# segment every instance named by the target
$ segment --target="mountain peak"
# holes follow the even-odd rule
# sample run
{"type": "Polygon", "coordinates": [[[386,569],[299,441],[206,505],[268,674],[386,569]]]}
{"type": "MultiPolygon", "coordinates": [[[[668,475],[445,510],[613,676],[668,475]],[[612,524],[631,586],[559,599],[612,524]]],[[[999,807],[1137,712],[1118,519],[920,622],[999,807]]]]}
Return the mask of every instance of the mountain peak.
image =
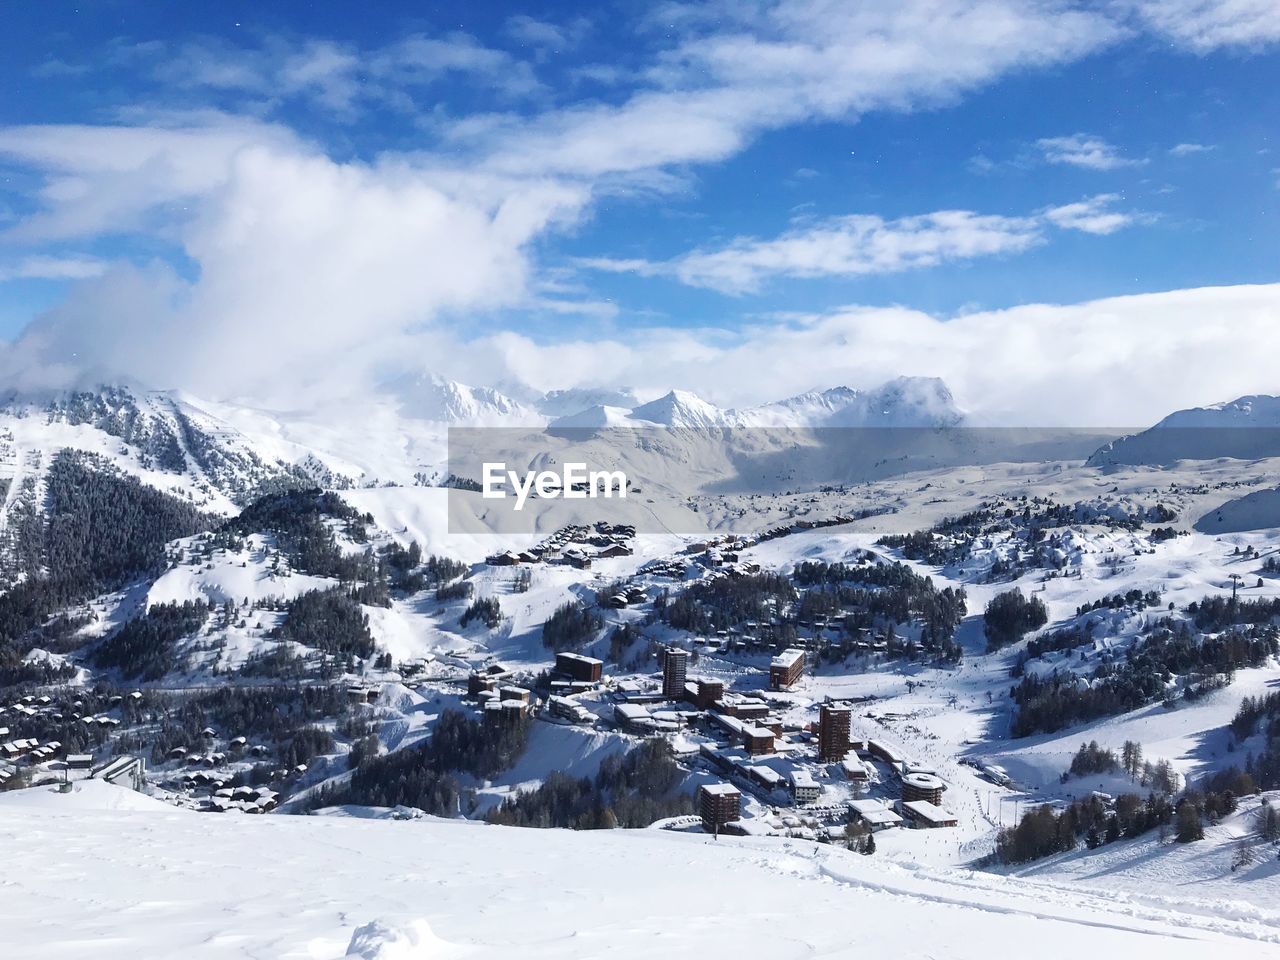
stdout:
{"type": "Polygon", "coordinates": [[[666,426],[696,429],[718,428],[730,425],[730,419],[724,411],[689,391],[674,389],[663,396],[633,409],[630,418],[666,426]]]}
{"type": "Polygon", "coordinates": [[[959,425],[965,418],[943,380],[930,377],[897,377],[873,389],[865,390],[843,385],[812,391],[744,411],[742,417],[754,425],[765,426],[857,427],[950,427],[959,425]]]}
{"type": "Polygon", "coordinates": [[[393,382],[389,390],[400,402],[402,410],[409,416],[415,419],[458,425],[485,426],[508,424],[540,424],[544,418],[506,395],[488,387],[475,387],[431,373],[405,375],[393,382]]]}

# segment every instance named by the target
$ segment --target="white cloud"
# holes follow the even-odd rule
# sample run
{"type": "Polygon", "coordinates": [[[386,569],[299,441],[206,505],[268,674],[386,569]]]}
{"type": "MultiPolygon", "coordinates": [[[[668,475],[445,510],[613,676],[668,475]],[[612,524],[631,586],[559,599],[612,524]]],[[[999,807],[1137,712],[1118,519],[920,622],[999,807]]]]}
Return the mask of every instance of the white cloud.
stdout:
{"type": "Polygon", "coordinates": [[[1143,161],[1126,158],[1120,154],[1116,147],[1101,138],[1081,133],[1073,135],[1039,139],[1035,142],[1047,163],[1064,164],[1096,170],[1108,170],[1141,164],[1143,161]]]}
{"type": "Polygon", "coordinates": [[[117,220],[140,223],[159,205],[166,207],[165,229],[197,270],[190,280],[164,264],[116,265],[74,290],[68,300],[34,322],[6,357],[3,381],[33,383],[45,367],[55,381],[70,375],[61,361],[78,356],[92,375],[134,377],[144,382],[222,395],[293,396],[307,386],[339,390],[344,381],[367,381],[380,363],[405,359],[403,337],[456,311],[482,311],[520,304],[531,297],[528,244],[558,218],[575,216],[589,197],[585,190],[551,181],[504,189],[485,180],[470,181],[402,162],[339,163],[290,138],[266,136],[257,145],[235,141],[221,128],[154,131],[38,128],[0,134],[0,150],[42,158],[64,188],[45,192],[49,210],[12,228],[7,238],[95,236],[117,220]],[[104,183],[112,185],[110,204],[98,200],[104,183]]]}
{"type": "MultiPolygon", "coordinates": [[[[176,49],[148,43],[117,52],[116,63],[158,71],[166,86],[201,98],[230,93],[260,115],[285,102],[307,102],[345,119],[372,105],[400,106],[446,139],[437,151],[383,156],[368,162],[337,161],[279,124],[212,113],[182,116],[133,115],[133,125],[0,128],[0,157],[42,178],[36,213],[5,227],[0,243],[11,249],[126,234],[173,246],[181,263],[112,264],[33,325],[3,357],[0,383],[70,382],[79,375],[132,376],[155,385],[302,404],[304,386],[336,391],[344,378],[367,381],[402,366],[498,370],[557,387],[583,370],[618,381],[777,394],[827,379],[953,370],[966,391],[985,385],[955,354],[996,343],[991,369],[1031,356],[1045,371],[1058,354],[1084,365],[1097,359],[1066,336],[1061,345],[1022,327],[1070,307],[990,316],[988,332],[969,316],[946,322],[909,311],[862,310],[738,331],[645,331],[626,344],[609,340],[541,347],[514,333],[465,342],[480,323],[500,324],[508,307],[580,313],[607,322],[612,307],[541,290],[536,255],[548,233],[574,223],[602,196],[688,189],[688,165],[724,160],[767,131],[813,121],[851,121],[871,111],[905,112],[949,104],[1014,72],[1066,63],[1108,46],[1126,33],[1107,7],[1052,0],[750,1],[685,8],[677,44],[622,77],[633,86],[610,92],[614,100],[545,109],[536,114],[472,113],[455,118],[419,102],[441,76],[463,74],[472,88],[514,97],[543,92],[529,63],[463,35],[413,35],[374,49],[327,41],[271,41],[245,48],[204,41],[176,49]]],[[[1053,227],[1109,233],[1123,218],[1097,198],[1017,217],[948,210],[895,220],[866,215],[797,227],[774,239],[741,238],[722,250],[699,250],[670,264],[622,263],[618,269],[680,271],[688,283],[747,290],[774,274],[809,276],[906,268],[1026,249],[1053,227]]],[[[1078,143],[1077,155],[1124,163],[1105,142],[1099,152],[1078,143]]],[[[511,28],[554,43],[546,24],[519,22],[511,28]]],[[[1080,321],[1075,329],[1095,338],[1115,331],[1080,321]]]]}
{"type": "Polygon", "coordinates": [[[518,43],[531,47],[548,50],[552,52],[564,52],[576,47],[590,28],[590,24],[584,18],[578,18],[566,25],[560,25],[522,14],[509,17],[504,26],[505,33],[518,43]]]}
{"type": "Polygon", "coordinates": [[[946,318],[904,308],[856,307],[733,331],[680,329],[629,331],[627,337],[543,346],[516,334],[501,334],[474,345],[472,375],[496,381],[509,377],[541,388],[631,384],[644,396],[679,386],[726,406],[746,406],[825,385],[873,386],[897,375],[941,376],[979,421],[999,424],[1127,427],[1148,425],[1176,408],[1277,390],[1273,357],[1280,354],[1280,285],[1196,289],[1107,299],[1072,305],[1035,304],[946,318]]]}
{"type": "Polygon", "coordinates": [[[1108,235],[1133,224],[1139,219],[1137,215],[1110,209],[1112,203],[1120,198],[1114,194],[1101,194],[1079,202],[1048,208],[1043,212],[1044,219],[1058,227],[1098,235],[1108,235]]]}
{"type": "Polygon", "coordinates": [[[18,279],[66,280],[81,280],[99,276],[107,270],[107,264],[97,258],[76,256],[48,256],[38,255],[24,257],[12,263],[0,262],[0,282],[18,279]]]}
{"type": "Polygon", "coordinates": [[[285,128],[221,115],[201,115],[187,118],[187,125],[150,127],[59,125],[0,128],[0,157],[41,170],[46,180],[38,198],[44,208],[0,232],[0,240],[25,243],[136,232],[163,232],[172,226],[172,215],[184,205],[198,203],[227,181],[236,155],[250,148],[300,149],[298,139],[285,128]]]}
{"type": "Polygon", "coordinates": [[[1147,28],[1163,35],[1177,45],[1203,55],[1224,47],[1257,48],[1280,41],[1280,4],[1275,0],[1137,0],[1130,5],[1147,28]]]}
{"type": "Polygon", "coordinates": [[[1217,148],[1213,145],[1208,145],[1191,142],[1180,143],[1170,148],[1169,152],[1172,156],[1181,157],[1212,151],[1217,148]]]}
{"type": "Polygon", "coordinates": [[[289,41],[274,36],[257,47],[235,46],[212,37],[194,40],[172,49],[162,44],[148,47],[129,60],[152,63],[156,77],[165,83],[189,90],[228,91],[252,95],[268,105],[296,99],[309,101],[341,117],[352,119],[359,104],[386,103],[410,110],[419,91],[451,74],[464,74],[472,85],[522,97],[541,89],[530,65],[504,52],[483,46],[467,34],[455,33],[440,37],[414,33],[380,47],[366,49],[326,40],[289,41]]]}
{"type": "Polygon", "coordinates": [[[667,262],[638,259],[583,258],[577,262],[584,268],[649,276],[671,276],[688,285],[713,289],[730,295],[757,292],[766,280],[776,277],[808,278],[860,276],[891,273],[988,256],[1017,254],[1045,241],[1046,226],[1106,235],[1134,223],[1135,215],[1110,209],[1118,196],[1106,193],[1076,203],[1046,209],[1036,214],[1018,217],[981,214],[965,210],[947,210],[889,220],[875,215],[855,215],[832,218],[792,228],[773,239],[740,237],[717,249],[696,250],[667,262]]]}
{"type": "Polygon", "coordinates": [[[764,276],[814,277],[851,276],[897,272],[957,260],[1023,251],[1041,240],[1035,220],[976,214],[966,210],[950,210],[892,220],[866,215],[843,217],[811,227],[790,231],[773,240],[738,240],[721,250],[690,253],[674,263],[674,275],[685,284],[708,287],[730,293],[744,293],[758,289],[764,276]]]}
{"type": "Polygon", "coordinates": [[[599,177],[673,164],[712,162],[732,155],[761,132],[811,120],[852,119],[873,110],[906,111],[950,103],[1014,70],[1067,62],[1114,42],[1122,30],[1106,16],[1052,0],[1030,4],[1011,0],[883,0],[857,5],[827,0],[798,3],[742,3],[685,12],[685,40],[659,58],[646,74],[650,84],[620,104],[590,104],[478,127],[465,122],[454,129],[455,140],[483,154],[491,167],[507,174],[599,177]]]}

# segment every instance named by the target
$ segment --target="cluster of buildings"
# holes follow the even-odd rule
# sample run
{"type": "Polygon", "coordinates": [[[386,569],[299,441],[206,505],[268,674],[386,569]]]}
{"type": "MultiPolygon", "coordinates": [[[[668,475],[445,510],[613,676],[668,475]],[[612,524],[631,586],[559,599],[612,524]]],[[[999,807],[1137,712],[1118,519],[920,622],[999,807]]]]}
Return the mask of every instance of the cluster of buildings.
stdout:
{"type": "MultiPolygon", "coordinates": [[[[530,714],[534,706],[534,698],[530,690],[513,682],[515,678],[513,672],[496,662],[473,671],[468,676],[467,693],[478,702],[485,722],[514,723],[530,714]]],[[[595,717],[574,700],[572,696],[595,688],[602,680],[603,661],[573,653],[557,653],[554,675],[551,683],[552,693],[546,704],[549,714],[573,722],[591,722],[595,717]]]]}
{"type": "MultiPolygon", "coordinates": [[[[571,652],[557,653],[550,683],[550,694],[542,705],[547,715],[570,723],[590,724],[595,722],[595,715],[576,700],[577,696],[597,689],[603,679],[603,660],[571,652]]],[[[513,672],[501,664],[495,663],[474,670],[468,675],[467,695],[478,702],[484,722],[512,723],[532,713],[537,705],[531,690],[515,683],[516,678],[513,672]]]]}
{"type": "MultiPolygon", "coordinates": [[[[206,812],[224,812],[238,810],[249,813],[265,813],[275,808],[280,795],[265,787],[253,788],[233,785],[237,775],[248,768],[242,762],[266,760],[272,756],[272,749],[266,745],[250,743],[245,736],[239,735],[223,741],[212,727],[205,727],[200,733],[198,742],[189,746],[177,746],[169,750],[166,758],[180,766],[179,771],[168,775],[169,785],[183,791],[198,802],[197,809],[206,812]]],[[[271,781],[285,781],[302,776],[308,769],[307,764],[301,763],[289,768],[282,767],[269,772],[271,781]]]]}
{"type": "MultiPolygon", "coordinates": [[[[54,756],[61,746],[60,741],[52,741],[42,746],[37,738],[21,738],[0,743],[0,757],[12,763],[28,758],[33,762],[41,762],[54,756]]],[[[0,729],[0,736],[8,734],[10,728],[4,727],[0,729]]]]}
{"type": "Polygon", "coordinates": [[[202,802],[201,810],[218,813],[236,811],[251,814],[261,814],[270,812],[278,806],[279,794],[266,787],[242,787],[217,789],[208,799],[202,802]]]}
{"type": "Polygon", "coordinates": [[[549,715],[573,724],[594,724],[595,715],[573,698],[578,694],[595,689],[603,681],[603,660],[571,652],[561,652],[556,655],[554,674],[551,684],[552,692],[547,701],[546,708],[549,715]]]}
{"type": "Polygon", "coordinates": [[[523,551],[508,550],[487,557],[486,562],[492,566],[510,566],[522,564],[553,563],[564,563],[579,569],[589,569],[593,559],[628,556],[634,552],[631,542],[635,536],[635,528],[630,525],[599,521],[591,527],[574,525],[561,528],[538,544],[523,551]]]}
{"type": "MultiPolygon", "coordinates": [[[[698,754],[727,781],[700,787],[697,804],[707,832],[771,831],[769,824],[736,824],[745,792],[772,806],[784,792],[788,795],[794,818],[836,822],[832,830],[842,831],[844,822],[856,821],[869,831],[908,826],[926,828],[955,827],[958,819],[941,806],[946,784],[935,772],[915,766],[882,741],[854,739],[852,731],[852,709],[845,704],[825,703],[819,706],[817,722],[802,731],[784,731],[774,718],[747,721],[717,712],[707,714],[711,725],[728,735],[728,743],[702,743],[698,754]],[[873,763],[887,764],[896,779],[899,796],[880,799],[864,796],[873,778],[873,763]],[[828,786],[841,785],[835,796],[828,793],[828,786]]],[[[782,822],[777,830],[802,836],[814,824],[782,822]]],[[[885,781],[889,793],[895,783],[885,781]]]]}
{"type": "Polygon", "coordinates": [[[468,678],[468,695],[478,702],[484,723],[515,724],[527,717],[532,707],[532,694],[529,689],[512,683],[513,673],[500,664],[491,664],[486,667],[471,672],[468,678]]]}

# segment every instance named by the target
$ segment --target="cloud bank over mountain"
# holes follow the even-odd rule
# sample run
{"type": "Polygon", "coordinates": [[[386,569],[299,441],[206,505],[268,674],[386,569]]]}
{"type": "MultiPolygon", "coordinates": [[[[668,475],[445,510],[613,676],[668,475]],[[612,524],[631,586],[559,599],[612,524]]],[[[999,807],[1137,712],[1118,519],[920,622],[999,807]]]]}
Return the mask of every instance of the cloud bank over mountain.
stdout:
{"type": "MultiPolygon", "coordinates": [[[[98,64],[48,61],[46,76],[131,76],[151,85],[131,106],[81,122],[0,126],[0,158],[31,185],[22,205],[0,221],[0,279],[47,279],[69,284],[67,293],[0,351],[0,385],[25,392],[116,379],[281,407],[378,388],[426,372],[477,384],[536,391],[634,387],[643,400],[680,387],[732,408],[835,385],[873,386],[900,375],[942,377],[966,408],[1001,422],[1142,423],[1170,409],[1278,386],[1263,360],[1280,349],[1275,286],[1217,288],[953,314],[888,305],[758,312],[744,304],[739,322],[668,316],[620,322],[618,303],[593,291],[592,277],[608,271],[672,277],[691,288],[739,297],[782,279],[873,277],[981,260],[1005,263],[1052,241],[1091,242],[1151,219],[1109,186],[1043,199],[1008,210],[927,208],[890,214],[859,206],[693,244],[673,258],[546,257],[549,240],[571,236],[613,203],[696,191],[699,171],[741,154],[772,132],[942,109],[1026,73],[1062,68],[1142,35],[1198,56],[1225,49],[1247,55],[1277,40],[1269,2],[1156,0],[1085,9],[1055,0],[844,4],[813,2],[665,6],[637,28],[646,39],[632,63],[578,67],[593,96],[550,87],[538,72],[549,48],[578,48],[591,25],[507,24],[506,36],[525,46],[521,56],[465,34],[409,34],[382,45],[282,38],[113,44],[98,64]],[[420,142],[357,153],[341,132],[372,111],[398,116],[420,142]],[[478,102],[465,109],[432,98],[450,77],[466,84],[478,102]],[[530,310],[555,322],[526,323],[530,310]]],[[[1101,174],[1136,165],[1100,135],[1049,131],[1037,141],[1056,163],[1101,174]]]]}

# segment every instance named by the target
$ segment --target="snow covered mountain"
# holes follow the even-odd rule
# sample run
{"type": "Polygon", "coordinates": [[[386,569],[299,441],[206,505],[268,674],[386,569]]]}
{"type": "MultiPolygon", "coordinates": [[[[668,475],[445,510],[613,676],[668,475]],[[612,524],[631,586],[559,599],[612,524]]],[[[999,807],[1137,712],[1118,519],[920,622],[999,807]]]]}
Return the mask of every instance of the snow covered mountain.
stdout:
{"type": "Polygon", "coordinates": [[[559,427],[646,426],[656,425],[680,429],[769,428],[791,429],[889,427],[914,428],[948,428],[962,425],[965,419],[946,385],[937,378],[900,377],[867,391],[846,386],[811,392],[753,407],[724,410],[686,390],[674,390],[648,403],[628,408],[623,403],[601,400],[588,407],[559,415],[552,425],[559,427]]]}
{"type": "Polygon", "coordinates": [[[1181,460],[1206,460],[1219,458],[1252,459],[1280,456],[1280,397],[1265,395],[1250,395],[1226,402],[1174,412],[1149,429],[1111,442],[1094,453],[1088,463],[1093,466],[1105,467],[1119,465],[1168,465],[1181,460]]]}
{"type": "Polygon", "coordinates": [[[961,425],[964,418],[947,386],[938,378],[899,377],[875,389],[861,390],[843,386],[803,394],[743,411],[738,417],[746,424],[765,427],[794,427],[799,426],[852,428],[873,427],[953,427],[961,425]]]}
{"type": "Polygon", "coordinates": [[[550,391],[535,401],[534,405],[539,412],[549,417],[556,418],[576,415],[598,407],[614,408],[629,410],[639,405],[640,401],[630,388],[624,387],[619,389],[597,388],[576,388],[550,391]]]}
{"type": "Polygon", "coordinates": [[[694,394],[683,390],[672,390],[664,396],[635,408],[630,413],[630,418],[644,424],[654,424],[675,429],[717,429],[737,425],[736,418],[694,394]]]}
{"type": "Polygon", "coordinates": [[[24,491],[38,490],[42,471],[59,450],[68,448],[96,455],[114,467],[142,479],[150,485],[215,510],[227,511],[270,489],[307,483],[342,486],[340,479],[329,474],[318,461],[299,451],[294,459],[286,459],[264,451],[229,424],[197,405],[197,401],[178,393],[140,391],[112,385],[99,390],[65,393],[42,401],[12,397],[0,407],[0,480],[8,481],[9,495],[6,507],[24,491]]]}
{"type": "Polygon", "coordinates": [[[470,386],[432,374],[422,374],[400,378],[389,385],[388,392],[401,401],[404,415],[413,419],[431,421],[452,425],[481,426],[499,426],[511,424],[528,425],[542,423],[544,418],[536,412],[525,407],[515,400],[491,388],[470,386]]]}

